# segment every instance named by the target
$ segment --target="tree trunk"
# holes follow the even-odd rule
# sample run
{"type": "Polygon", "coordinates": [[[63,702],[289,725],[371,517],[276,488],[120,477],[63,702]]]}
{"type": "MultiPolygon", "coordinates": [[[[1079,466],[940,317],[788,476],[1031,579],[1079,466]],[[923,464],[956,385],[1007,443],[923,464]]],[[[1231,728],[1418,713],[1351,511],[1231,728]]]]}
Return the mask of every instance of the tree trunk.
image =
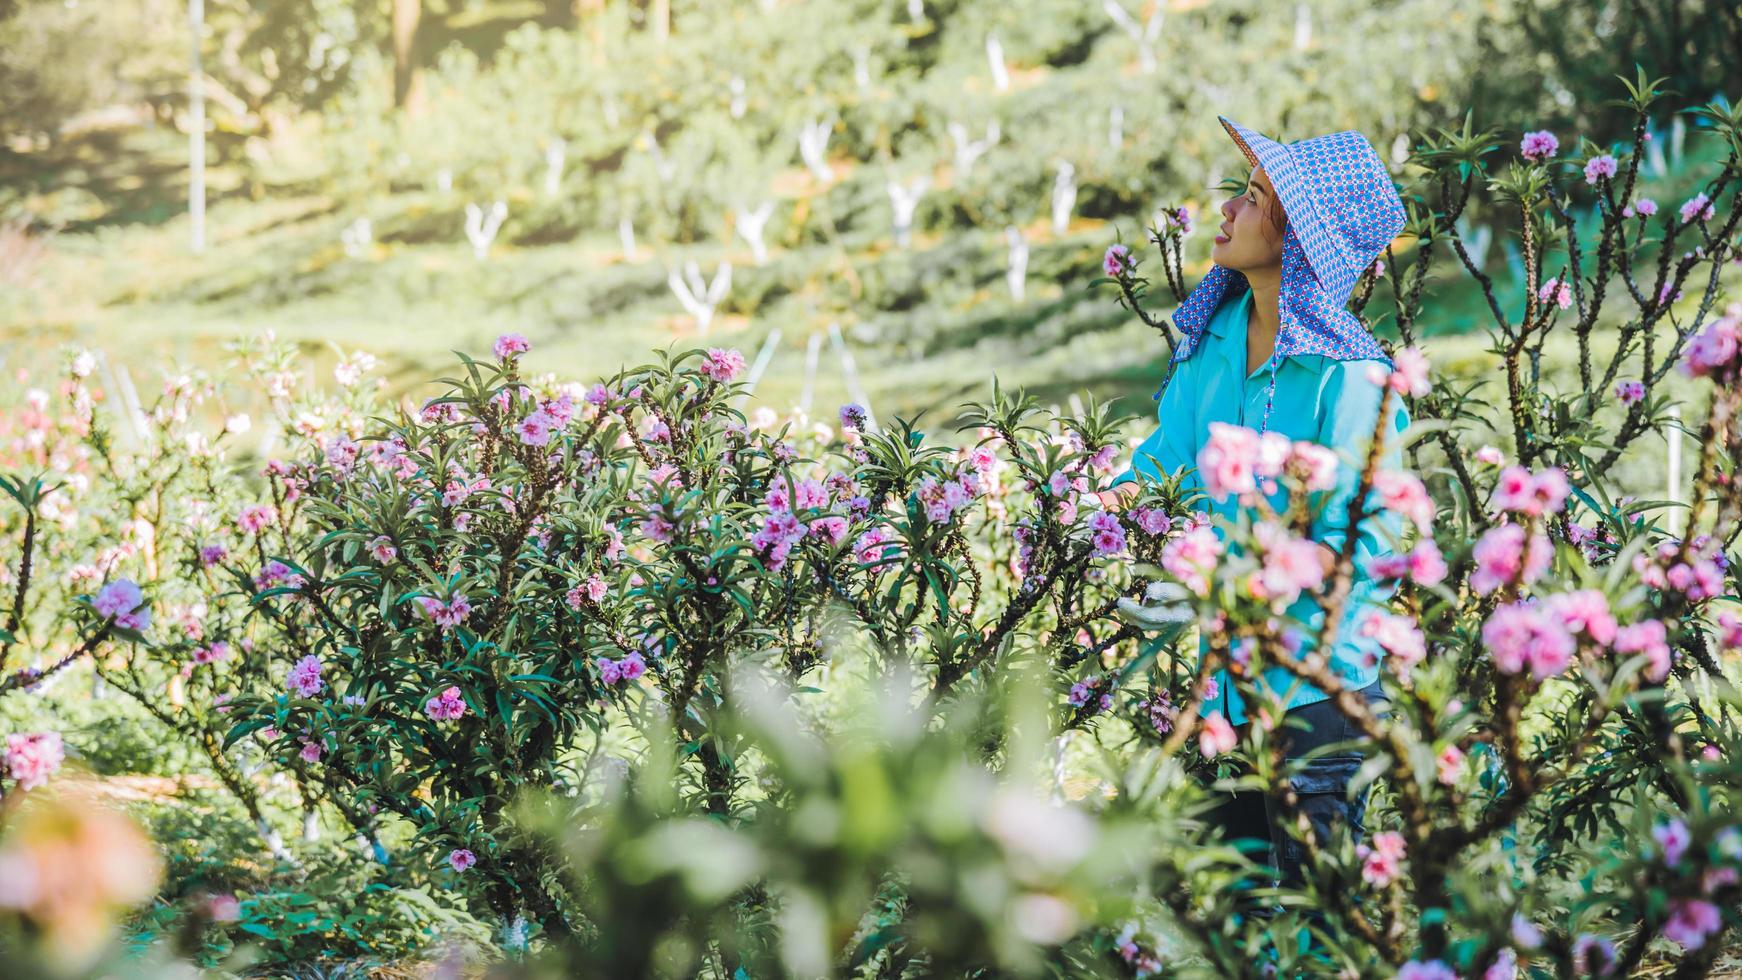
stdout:
{"type": "Polygon", "coordinates": [[[392,0],[391,38],[394,61],[394,105],[409,115],[416,115],[421,111],[423,100],[422,79],[418,63],[417,42],[422,13],[422,0],[392,0]]]}
{"type": "Polygon", "coordinates": [[[663,43],[669,37],[671,25],[671,13],[670,0],[651,0],[649,7],[649,17],[656,40],[663,43]]]}

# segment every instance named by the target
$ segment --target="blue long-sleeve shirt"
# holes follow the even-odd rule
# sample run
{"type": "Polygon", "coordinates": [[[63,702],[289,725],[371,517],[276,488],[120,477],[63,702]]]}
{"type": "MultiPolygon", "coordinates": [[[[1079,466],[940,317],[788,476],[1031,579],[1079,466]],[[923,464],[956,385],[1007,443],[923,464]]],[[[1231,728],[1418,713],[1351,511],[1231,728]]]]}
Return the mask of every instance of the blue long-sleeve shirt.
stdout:
{"type": "MultiPolygon", "coordinates": [[[[1247,322],[1253,294],[1245,290],[1223,298],[1192,355],[1178,364],[1158,404],[1158,427],[1135,451],[1132,466],[1113,479],[1114,486],[1141,477],[1153,479],[1184,466],[1192,467],[1182,487],[1203,488],[1194,466],[1211,421],[1259,429],[1271,380],[1269,364],[1246,372],[1247,322]]],[[[1315,355],[1284,357],[1277,367],[1267,430],[1329,447],[1340,457],[1336,485],[1323,498],[1309,537],[1339,552],[1346,540],[1348,505],[1356,490],[1382,400],[1382,388],[1367,376],[1372,360],[1338,361],[1315,355]]],[[[1358,628],[1366,613],[1385,604],[1392,587],[1372,580],[1365,569],[1368,559],[1392,553],[1402,530],[1399,516],[1384,511],[1364,518],[1358,530],[1352,588],[1330,657],[1332,668],[1348,687],[1361,688],[1377,680],[1383,650],[1374,638],[1360,636],[1358,628]]],[[[1280,696],[1289,709],[1328,699],[1320,689],[1296,680],[1286,669],[1272,666],[1263,671],[1256,683],[1280,696]]],[[[1314,598],[1304,595],[1286,610],[1303,638],[1300,655],[1309,651],[1326,614],[1314,598]]],[[[1236,725],[1245,719],[1244,704],[1223,669],[1216,672],[1217,697],[1205,703],[1204,713],[1224,713],[1236,725]]],[[[1402,467],[1401,443],[1395,436],[1408,426],[1407,410],[1394,398],[1381,469],[1402,467]]],[[[1208,511],[1231,521],[1237,518],[1241,506],[1235,496],[1209,501],[1208,511]]],[[[1269,502],[1280,512],[1288,506],[1288,491],[1280,486],[1269,502]]],[[[1200,635],[1200,656],[1208,650],[1209,636],[1200,635]]]]}

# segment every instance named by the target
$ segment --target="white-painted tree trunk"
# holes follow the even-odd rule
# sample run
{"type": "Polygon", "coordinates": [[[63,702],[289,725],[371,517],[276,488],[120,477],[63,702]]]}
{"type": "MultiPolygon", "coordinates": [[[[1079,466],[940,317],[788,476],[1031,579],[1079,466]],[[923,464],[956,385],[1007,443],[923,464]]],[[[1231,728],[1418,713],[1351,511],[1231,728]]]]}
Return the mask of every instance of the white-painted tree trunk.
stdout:
{"type": "Polygon", "coordinates": [[[1011,297],[1016,303],[1021,303],[1025,297],[1025,283],[1029,252],[1029,246],[1021,229],[1014,225],[1006,226],[1005,233],[1008,250],[1008,256],[1006,278],[1011,297]]]}
{"type": "Polygon", "coordinates": [[[1293,47],[1295,51],[1304,51],[1311,45],[1313,32],[1312,13],[1307,3],[1300,2],[1296,4],[1293,40],[1293,47]]]}
{"type": "Polygon", "coordinates": [[[623,255],[625,261],[635,261],[637,246],[633,223],[628,214],[622,214],[618,223],[618,234],[623,255]]]}
{"type": "Polygon", "coordinates": [[[964,179],[970,175],[975,162],[1000,140],[1001,132],[997,121],[987,123],[984,139],[976,139],[970,136],[966,126],[958,121],[951,121],[947,128],[955,145],[954,162],[957,179],[964,179]]]}
{"type": "Polygon", "coordinates": [[[1008,91],[1010,82],[1007,68],[1001,43],[996,34],[988,34],[985,43],[986,52],[990,70],[995,89],[1000,92],[1008,91]]]}
{"type": "Polygon", "coordinates": [[[911,22],[916,25],[920,24],[925,18],[923,0],[907,0],[907,10],[911,22]]]}
{"type": "Polygon", "coordinates": [[[814,397],[814,387],[820,359],[820,352],[824,336],[820,333],[812,333],[808,339],[805,361],[805,373],[798,407],[800,411],[809,415],[814,397]]]}
{"type": "Polygon", "coordinates": [[[761,266],[766,262],[767,252],[764,242],[764,230],[774,211],[774,201],[764,201],[754,209],[738,211],[734,224],[739,234],[751,247],[754,264],[761,266]]]}
{"type": "Polygon", "coordinates": [[[1684,118],[1678,114],[1672,118],[1670,134],[1669,162],[1672,168],[1678,168],[1683,158],[1687,128],[1684,118]]]}
{"type": "Polygon", "coordinates": [[[1066,161],[1059,161],[1052,194],[1051,210],[1052,226],[1055,235],[1062,235],[1067,230],[1077,194],[1077,188],[1074,178],[1074,165],[1066,161]]]}
{"type": "Polygon", "coordinates": [[[799,142],[801,156],[809,170],[817,180],[827,183],[834,181],[834,173],[825,156],[833,125],[832,120],[820,119],[806,123],[800,133],[799,142]]]}
{"type": "Polygon", "coordinates": [[[870,60],[870,48],[866,45],[858,45],[853,49],[854,71],[855,84],[860,91],[867,91],[871,87],[870,60]]]}
{"type": "Polygon", "coordinates": [[[1645,142],[1646,166],[1653,178],[1662,179],[1667,175],[1668,169],[1662,131],[1656,128],[1655,124],[1648,122],[1646,132],[1647,138],[1645,142]]]}
{"type": "Polygon", "coordinates": [[[748,401],[766,370],[777,348],[781,335],[781,330],[777,326],[769,333],[748,372],[742,388],[736,402],[737,406],[741,408],[748,401]]]}
{"type": "Polygon", "coordinates": [[[1135,43],[1139,58],[1140,70],[1147,75],[1153,73],[1157,66],[1154,49],[1163,22],[1164,10],[1159,4],[1153,13],[1140,25],[1136,20],[1123,6],[1120,0],[1103,0],[1103,8],[1116,25],[1135,43]]]}
{"type": "Polygon", "coordinates": [[[747,109],[746,86],[744,79],[740,76],[735,76],[727,83],[730,94],[729,111],[732,119],[742,119],[747,109]]]}
{"type": "Polygon", "coordinates": [[[918,203],[930,187],[930,178],[920,174],[904,185],[892,179],[887,182],[887,190],[892,204],[893,224],[897,246],[905,248],[911,245],[911,230],[918,203]]]}
{"type": "Polygon", "coordinates": [[[451,168],[440,168],[436,174],[436,186],[438,191],[442,193],[448,193],[452,191],[453,185],[453,174],[451,168]]]}
{"type": "Polygon", "coordinates": [[[877,426],[869,397],[861,386],[854,359],[846,344],[837,322],[831,322],[829,326],[830,338],[841,364],[849,396],[864,409],[866,417],[865,430],[874,434],[877,430],[877,426]]]}
{"type": "Polygon", "coordinates": [[[1667,529],[1671,535],[1678,536],[1682,533],[1684,515],[1682,509],[1675,505],[1683,502],[1681,470],[1682,466],[1682,445],[1681,412],[1678,405],[1668,409],[1670,421],[1665,430],[1667,445],[1666,476],[1666,498],[1672,505],[1666,516],[1667,529]]]}
{"type": "Polygon", "coordinates": [[[1124,140],[1123,126],[1124,120],[1124,110],[1122,104],[1115,104],[1109,109],[1108,142],[1110,150],[1117,152],[1122,148],[1124,140]]]}
{"type": "Polygon", "coordinates": [[[485,260],[507,214],[506,204],[498,199],[492,203],[488,211],[476,203],[469,203],[466,207],[466,237],[472,246],[475,258],[481,261],[485,260]]]}
{"type": "Polygon", "coordinates": [[[561,137],[554,137],[546,149],[544,155],[546,166],[544,181],[544,192],[547,197],[556,197],[560,193],[562,177],[566,163],[567,142],[561,137]]]}
{"type": "Polygon", "coordinates": [[[362,257],[372,242],[372,223],[368,217],[359,217],[341,231],[340,238],[346,255],[351,258],[362,257]]]}
{"type": "Polygon", "coordinates": [[[668,270],[668,284],[686,311],[695,319],[699,334],[706,335],[717,307],[729,293],[732,269],[730,262],[722,262],[711,281],[703,279],[699,265],[692,260],[685,263],[682,277],[676,270],[668,270]]]}

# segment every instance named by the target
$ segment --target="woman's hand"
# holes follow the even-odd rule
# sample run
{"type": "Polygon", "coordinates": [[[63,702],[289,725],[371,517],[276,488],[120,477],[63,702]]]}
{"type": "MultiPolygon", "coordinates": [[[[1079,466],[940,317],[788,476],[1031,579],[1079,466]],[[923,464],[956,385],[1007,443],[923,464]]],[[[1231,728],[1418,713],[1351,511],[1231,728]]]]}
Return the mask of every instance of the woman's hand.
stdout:
{"type": "Polygon", "coordinates": [[[1096,494],[1102,508],[1111,511],[1119,511],[1125,509],[1129,502],[1141,493],[1141,485],[1134,480],[1105,491],[1096,494]]]}

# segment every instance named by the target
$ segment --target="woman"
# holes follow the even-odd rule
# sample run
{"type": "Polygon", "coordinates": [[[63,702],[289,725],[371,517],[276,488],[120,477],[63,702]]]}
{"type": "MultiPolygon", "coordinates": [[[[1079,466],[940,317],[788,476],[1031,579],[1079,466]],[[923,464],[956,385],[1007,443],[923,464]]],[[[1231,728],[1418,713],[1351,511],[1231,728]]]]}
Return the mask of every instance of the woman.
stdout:
{"type": "MultiPolygon", "coordinates": [[[[1100,496],[1105,507],[1120,508],[1138,493],[1137,476],[1154,478],[1194,464],[1212,421],[1270,431],[1333,448],[1341,460],[1336,488],[1327,496],[1310,531],[1328,573],[1345,542],[1348,510],[1376,423],[1389,360],[1376,340],[1345,307],[1355,284],[1405,224],[1405,211],[1382,161],[1360,132],[1346,131],[1283,145],[1218,116],[1253,167],[1244,193],[1222,204],[1223,222],[1210,255],[1214,265],[1173,317],[1181,333],[1171,377],[1159,396],[1158,429],[1137,449],[1132,465],[1100,496]]],[[[1213,816],[1230,837],[1269,840],[1271,862],[1286,884],[1300,884],[1305,847],[1281,828],[1301,811],[1321,838],[1339,821],[1359,838],[1366,791],[1347,792],[1361,755],[1347,751],[1312,758],[1292,784],[1298,812],[1263,794],[1233,794],[1213,816]]],[[[1344,684],[1377,703],[1384,697],[1378,678],[1382,647],[1357,629],[1362,617],[1389,597],[1389,588],[1365,575],[1368,559],[1389,553],[1401,530],[1395,514],[1365,518],[1358,531],[1354,583],[1329,661],[1344,684]]],[[[1290,759],[1355,736],[1355,729],[1321,692],[1275,665],[1262,671],[1254,683],[1282,700],[1288,715],[1308,727],[1278,726],[1290,759]]],[[[1152,606],[1127,607],[1128,619],[1151,628],[1190,619],[1184,590],[1163,590],[1152,606]]],[[[1246,723],[1245,705],[1224,671],[1216,672],[1217,694],[1203,708],[1237,726],[1246,723]]],[[[1304,655],[1324,618],[1322,607],[1306,595],[1289,608],[1304,655]]],[[[1381,467],[1400,468],[1401,455],[1395,435],[1389,435],[1381,467]]],[[[1232,519],[1240,507],[1236,497],[1210,501],[1210,511],[1232,519]]],[[[1387,430],[1401,433],[1408,417],[1396,399],[1387,430]]],[[[1286,490],[1278,490],[1271,503],[1286,507],[1286,490]]],[[[1194,472],[1184,485],[1202,487],[1194,472]]]]}

